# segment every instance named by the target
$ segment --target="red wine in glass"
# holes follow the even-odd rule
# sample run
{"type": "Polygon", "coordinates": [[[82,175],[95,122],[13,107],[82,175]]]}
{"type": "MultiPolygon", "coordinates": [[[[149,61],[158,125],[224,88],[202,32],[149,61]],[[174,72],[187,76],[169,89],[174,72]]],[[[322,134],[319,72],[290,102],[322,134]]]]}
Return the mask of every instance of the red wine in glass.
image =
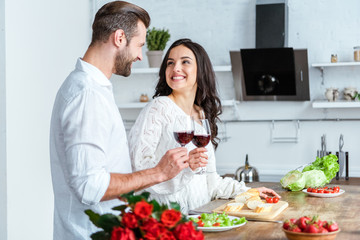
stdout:
{"type": "Polygon", "coordinates": [[[212,135],[207,134],[205,135],[194,135],[192,141],[195,146],[199,147],[203,147],[207,146],[210,140],[211,136],[212,135]]]}
{"type": "Polygon", "coordinates": [[[182,132],[174,132],[174,137],[177,142],[183,147],[187,144],[193,139],[194,135],[194,131],[184,131],[182,132]]]}
{"type": "MultiPolygon", "coordinates": [[[[198,147],[206,147],[208,144],[211,138],[211,127],[210,129],[209,121],[206,119],[197,119],[196,121],[195,119],[194,130],[194,136],[192,140],[193,144],[198,147]]],[[[195,174],[204,174],[206,171],[206,167],[200,167],[200,171],[199,171],[195,174]]]]}
{"type": "Polygon", "coordinates": [[[194,121],[192,117],[185,115],[178,115],[180,116],[176,116],[173,131],[175,140],[183,147],[191,141],[194,135],[194,121]]]}

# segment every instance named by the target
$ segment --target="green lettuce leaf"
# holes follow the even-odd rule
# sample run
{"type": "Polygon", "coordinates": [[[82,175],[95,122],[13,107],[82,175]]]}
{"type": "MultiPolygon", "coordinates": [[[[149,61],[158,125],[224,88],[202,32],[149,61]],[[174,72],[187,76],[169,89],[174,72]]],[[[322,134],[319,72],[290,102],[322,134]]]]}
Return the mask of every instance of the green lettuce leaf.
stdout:
{"type": "Polygon", "coordinates": [[[315,161],[310,165],[304,168],[302,172],[304,173],[305,172],[313,170],[319,170],[323,171],[327,179],[326,183],[324,184],[330,183],[330,182],[336,175],[336,174],[339,170],[339,165],[337,161],[338,159],[335,155],[331,154],[328,155],[321,158],[317,157],[315,161]]]}

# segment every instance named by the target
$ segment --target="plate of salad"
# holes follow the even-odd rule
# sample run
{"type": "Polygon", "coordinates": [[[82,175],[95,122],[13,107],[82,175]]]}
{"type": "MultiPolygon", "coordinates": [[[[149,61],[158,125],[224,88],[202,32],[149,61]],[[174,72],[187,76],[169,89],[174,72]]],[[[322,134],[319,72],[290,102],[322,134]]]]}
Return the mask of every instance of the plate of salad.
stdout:
{"type": "Polygon", "coordinates": [[[198,225],[198,229],[203,231],[204,232],[218,232],[225,231],[245,225],[247,221],[244,217],[238,218],[240,217],[229,216],[225,213],[220,214],[216,213],[212,213],[208,214],[207,213],[203,213],[200,215],[192,215],[188,216],[190,220],[194,222],[198,225]]]}

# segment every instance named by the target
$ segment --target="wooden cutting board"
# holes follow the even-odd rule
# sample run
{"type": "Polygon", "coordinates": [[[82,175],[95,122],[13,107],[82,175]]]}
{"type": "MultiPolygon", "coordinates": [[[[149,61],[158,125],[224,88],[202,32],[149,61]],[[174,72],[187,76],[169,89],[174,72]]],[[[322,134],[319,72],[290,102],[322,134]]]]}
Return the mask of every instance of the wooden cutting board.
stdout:
{"type": "MultiPolygon", "coordinates": [[[[282,211],[288,207],[288,203],[284,201],[279,201],[278,203],[274,204],[270,212],[256,213],[245,205],[244,206],[240,211],[236,212],[227,212],[228,215],[239,217],[244,217],[248,219],[259,220],[270,220],[274,218],[279,215],[282,211]]],[[[221,206],[213,210],[213,212],[220,213],[222,213],[226,206],[230,203],[234,203],[235,201],[236,200],[232,200],[221,206]]]]}

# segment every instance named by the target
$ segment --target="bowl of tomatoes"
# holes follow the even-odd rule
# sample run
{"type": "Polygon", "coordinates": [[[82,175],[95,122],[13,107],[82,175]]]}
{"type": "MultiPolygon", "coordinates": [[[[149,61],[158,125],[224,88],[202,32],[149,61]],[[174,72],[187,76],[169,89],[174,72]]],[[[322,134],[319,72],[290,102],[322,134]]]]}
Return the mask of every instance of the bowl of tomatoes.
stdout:
{"type": "Polygon", "coordinates": [[[283,230],[287,238],[291,240],[330,240],[335,239],[337,234],[340,230],[337,223],[334,221],[322,221],[317,215],[311,218],[307,216],[304,216],[297,219],[289,219],[284,221],[283,226],[283,230]]]}

